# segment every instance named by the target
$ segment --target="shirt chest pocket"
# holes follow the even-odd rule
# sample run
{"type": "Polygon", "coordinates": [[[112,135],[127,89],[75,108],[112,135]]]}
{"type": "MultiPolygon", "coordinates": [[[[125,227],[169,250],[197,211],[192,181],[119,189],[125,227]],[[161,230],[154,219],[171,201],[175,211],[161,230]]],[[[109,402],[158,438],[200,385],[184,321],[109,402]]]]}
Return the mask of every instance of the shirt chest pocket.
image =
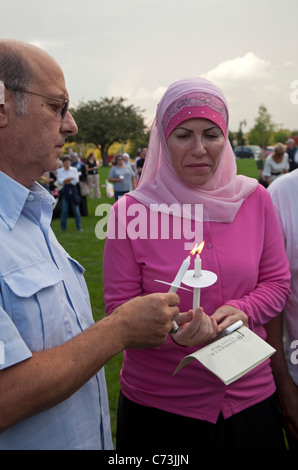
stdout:
{"type": "Polygon", "coordinates": [[[56,346],[60,344],[71,337],[72,329],[69,304],[65,300],[65,295],[63,278],[59,270],[47,260],[41,260],[29,265],[23,266],[13,270],[3,276],[3,291],[4,307],[6,311],[11,317],[27,345],[32,351],[36,351],[56,346]]]}

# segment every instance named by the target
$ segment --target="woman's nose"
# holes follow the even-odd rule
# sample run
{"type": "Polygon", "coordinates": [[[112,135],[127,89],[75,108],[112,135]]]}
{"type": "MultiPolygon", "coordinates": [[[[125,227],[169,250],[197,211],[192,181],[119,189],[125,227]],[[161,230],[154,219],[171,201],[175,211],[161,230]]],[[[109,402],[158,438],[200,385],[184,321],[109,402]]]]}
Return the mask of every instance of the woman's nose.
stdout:
{"type": "Polygon", "coordinates": [[[203,155],[206,152],[204,143],[201,136],[194,136],[193,146],[192,151],[194,155],[199,156],[203,155]]]}

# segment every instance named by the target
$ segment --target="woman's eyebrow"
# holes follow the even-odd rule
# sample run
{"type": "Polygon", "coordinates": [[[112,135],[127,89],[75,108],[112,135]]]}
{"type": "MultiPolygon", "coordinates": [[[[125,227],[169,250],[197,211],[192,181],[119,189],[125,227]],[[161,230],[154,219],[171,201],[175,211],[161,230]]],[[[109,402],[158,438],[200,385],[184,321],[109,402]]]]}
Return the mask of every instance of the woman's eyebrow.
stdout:
{"type": "MultiPolygon", "coordinates": [[[[193,130],[191,129],[189,129],[183,126],[178,126],[174,129],[176,130],[180,130],[178,129],[184,130],[189,132],[193,132],[193,130]]],[[[217,129],[221,130],[220,129],[217,125],[215,125],[205,129],[204,128],[203,132],[209,131],[213,129],[217,129]]]]}

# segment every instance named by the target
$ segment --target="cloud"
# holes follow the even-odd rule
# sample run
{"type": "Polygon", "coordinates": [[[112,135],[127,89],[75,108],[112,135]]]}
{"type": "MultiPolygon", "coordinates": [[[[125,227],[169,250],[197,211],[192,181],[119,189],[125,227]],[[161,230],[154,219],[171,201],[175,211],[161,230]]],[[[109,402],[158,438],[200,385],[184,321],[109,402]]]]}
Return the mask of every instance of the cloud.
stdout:
{"type": "Polygon", "coordinates": [[[246,81],[260,79],[266,79],[270,78],[269,67],[271,63],[262,59],[252,52],[249,52],[243,56],[221,62],[218,66],[204,74],[202,74],[203,77],[214,82],[220,86],[227,86],[236,81],[246,81]]]}
{"type": "Polygon", "coordinates": [[[35,39],[37,40],[32,40],[28,41],[30,44],[46,51],[52,48],[60,47],[65,45],[66,43],[66,41],[45,40],[39,40],[35,39]]]}
{"type": "Polygon", "coordinates": [[[152,89],[146,85],[140,85],[141,78],[136,75],[134,77],[130,77],[130,79],[126,79],[117,77],[109,84],[107,91],[108,96],[120,96],[127,99],[128,103],[145,110],[146,114],[144,117],[147,123],[151,123],[154,117],[157,105],[166,90],[166,87],[158,86],[156,88],[152,89]]]}

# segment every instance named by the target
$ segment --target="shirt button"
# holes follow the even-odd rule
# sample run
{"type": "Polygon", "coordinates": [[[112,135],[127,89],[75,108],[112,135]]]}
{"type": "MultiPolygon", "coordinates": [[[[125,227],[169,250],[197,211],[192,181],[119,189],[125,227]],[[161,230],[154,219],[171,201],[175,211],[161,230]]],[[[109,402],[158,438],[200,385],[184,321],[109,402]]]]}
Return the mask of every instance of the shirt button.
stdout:
{"type": "Polygon", "coordinates": [[[213,245],[211,244],[213,243],[208,242],[210,243],[206,243],[206,247],[210,249],[210,247],[211,249],[213,245]]]}
{"type": "Polygon", "coordinates": [[[27,198],[28,201],[33,201],[34,200],[34,196],[31,194],[29,194],[27,198]]]}

